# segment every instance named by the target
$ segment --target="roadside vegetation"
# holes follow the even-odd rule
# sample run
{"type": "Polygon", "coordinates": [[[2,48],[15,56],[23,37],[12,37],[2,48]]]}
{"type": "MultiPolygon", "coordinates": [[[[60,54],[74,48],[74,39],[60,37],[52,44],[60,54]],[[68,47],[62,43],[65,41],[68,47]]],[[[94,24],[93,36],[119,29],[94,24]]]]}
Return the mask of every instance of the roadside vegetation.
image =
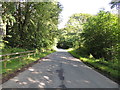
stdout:
{"type": "MultiPolygon", "coordinates": [[[[114,60],[107,61],[103,59],[105,58],[96,59],[92,56],[91,55],[88,57],[84,57],[83,55],[79,54],[79,51],[74,49],[75,50],[70,50],[69,52],[70,54],[84,62],[86,64],[93,68],[98,70],[106,75],[110,78],[111,78],[117,82],[119,83],[120,77],[120,72],[119,74],[120,68],[119,64],[118,66],[118,61],[114,60]]],[[[82,52],[81,50],[80,52],[82,52]]]]}
{"type": "Polygon", "coordinates": [[[0,59],[7,59],[22,55],[23,55],[26,57],[15,58],[17,59],[6,60],[1,62],[0,63],[0,74],[3,74],[1,75],[6,76],[18,70],[18,71],[28,65],[49,54],[55,51],[53,49],[56,44],[56,40],[58,32],[57,24],[58,26],[59,20],[58,22],[59,15],[62,10],[61,4],[58,2],[1,2],[0,5],[1,10],[3,10],[0,13],[2,16],[0,16],[0,30],[3,30],[1,31],[0,32],[0,55],[2,55],[14,53],[24,52],[28,51],[35,50],[35,53],[32,55],[25,56],[26,55],[29,53],[25,53],[14,55],[9,55],[0,57],[0,59]]]}
{"type": "MultiPolygon", "coordinates": [[[[1,72],[1,74],[6,75],[20,69],[21,68],[53,52],[54,52],[53,47],[57,46],[59,48],[65,48],[63,49],[73,48],[73,50],[69,52],[74,56],[80,59],[84,62],[89,64],[98,69],[119,80],[120,78],[120,72],[119,74],[120,68],[120,23],[117,21],[120,21],[120,18],[118,18],[118,14],[113,14],[108,11],[102,10],[99,11],[96,15],[92,15],[83,13],[78,13],[71,16],[66,25],[65,28],[59,29],[58,30],[59,19],[59,15],[62,11],[62,7],[60,3],[58,2],[1,2],[0,4],[0,8],[2,8],[0,14],[2,14],[2,16],[0,16],[0,33],[0,50],[2,53],[0,52],[0,55],[8,54],[12,53],[21,52],[32,50],[36,50],[36,53],[30,56],[28,56],[16,59],[6,61],[2,61],[3,63],[0,63],[2,67],[1,72]],[[6,62],[7,63],[6,68],[2,65],[6,62]]],[[[0,59],[9,58],[13,57],[18,55],[12,55],[14,56],[0,57],[0,59]]],[[[113,8],[117,4],[115,3],[111,3],[113,8]]]]}
{"type": "Polygon", "coordinates": [[[117,14],[113,14],[109,12],[104,10],[100,10],[96,15],[82,14],[76,14],[72,15],[67,23],[65,28],[61,29],[62,33],[61,32],[62,36],[59,40],[58,47],[65,48],[73,48],[73,50],[70,50],[69,53],[71,53],[73,56],[78,58],[87,64],[94,67],[94,68],[98,69],[103,72],[110,76],[118,81],[120,80],[120,38],[119,40],[120,35],[119,24],[118,19],[119,19],[117,14]]]}
{"type": "MultiPolygon", "coordinates": [[[[21,70],[21,68],[25,67],[30,64],[35,62],[36,61],[37,61],[49,54],[54,52],[54,50],[48,50],[40,51],[36,50],[36,53],[32,55],[30,55],[23,57],[14,59],[1,62],[0,63],[2,66],[2,70],[0,74],[2,74],[4,77],[10,74],[15,72],[16,71],[21,70]],[[4,63],[6,63],[6,68],[4,68],[4,63]]],[[[12,53],[18,51],[16,52],[21,51],[25,51],[27,50],[16,48],[12,48],[8,50],[7,51],[7,52],[12,53]]],[[[12,56],[13,57],[16,55],[12,56]]],[[[9,58],[11,57],[6,57],[9,58]]]]}

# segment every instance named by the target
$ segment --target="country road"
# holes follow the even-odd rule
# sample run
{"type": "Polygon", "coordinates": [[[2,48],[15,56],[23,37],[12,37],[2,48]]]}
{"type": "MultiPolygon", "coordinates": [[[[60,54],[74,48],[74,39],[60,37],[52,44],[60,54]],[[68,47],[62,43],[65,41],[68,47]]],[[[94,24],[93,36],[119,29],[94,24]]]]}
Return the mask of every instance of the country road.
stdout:
{"type": "Polygon", "coordinates": [[[118,88],[118,84],[117,84],[111,80],[87,66],[82,62],[80,60],[73,57],[66,51],[64,50],[58,50],[58,51],[51,54],[42,59],[42,60],[28,69],[21,73],[17,76],[4,83],[2,86],[4,88],[118,88]]]}

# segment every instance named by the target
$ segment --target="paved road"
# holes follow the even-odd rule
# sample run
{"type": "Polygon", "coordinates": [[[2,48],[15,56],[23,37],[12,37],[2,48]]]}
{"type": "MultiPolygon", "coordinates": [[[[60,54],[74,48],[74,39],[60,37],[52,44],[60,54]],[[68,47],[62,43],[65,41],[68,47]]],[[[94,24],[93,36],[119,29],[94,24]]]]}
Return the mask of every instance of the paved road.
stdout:
{"type": "Polygon", "coordinates": [[[70,54],[63,50],[60,50],[56,52],[49,55],[41,61],[38,63],[34,65],[27,70],[21,73],[17,76],[12,79],[11,79],[3,84],[3,88],[117,88],[118,86],[116,83],[109,79],[87,66],[79,60],[71,56],[70,54]]]}

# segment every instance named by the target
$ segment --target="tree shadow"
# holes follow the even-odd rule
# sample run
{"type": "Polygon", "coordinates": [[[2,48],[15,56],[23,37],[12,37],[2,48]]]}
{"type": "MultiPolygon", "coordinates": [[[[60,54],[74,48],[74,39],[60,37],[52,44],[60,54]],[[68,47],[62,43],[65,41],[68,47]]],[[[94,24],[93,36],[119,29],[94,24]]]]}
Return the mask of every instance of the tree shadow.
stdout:
{"type": "MultiPolygon", "coordinates": [[[[75,58],[68,53],[64,51],[58,51],[60,52],[55,52],[47,56],[40,61],[36,64],[29,68],[25,71],[21,73],[17,76],[3,84],[2,88],[63,88],[59,86],[63,85],[62,84],[63,81],[66,86],[66,87],[81,88],[81,87],[86,88],[90,86],[94,88],[96,87],[100,87],[99,84],[100,86],[102,82],[100,82],[100,79],[104,76],[99,75],[97,72],[93,71],[92,71],[88,73],[89,70],[93,70],[92,69],[84,64],[83,63],[83,62],[76,58],[75,58]],[[58,71],[62,70],[61,69],[63,70],[63,74],[64,78],[63,80],[60,80],[58,71]],[[98,78],[98,81],[92,80],[94,78],[98,78]],[[98,76],[91,76],[95,74],[93,73],[97,73],[98,76]],[[77,78],[73,78],[72,75],[76,77],[77,78]],[[96,86],[93,85],[95,84],[96,86]],[[80,86],[77,86],[78,85],[80,86]]],[[[115,84],[114,83],[107,79],[104,80],[104,81],[111,84],[115,84]]],[[[106,86],[106,87],[109,86],[108,84],[106,86]]],[[[104,89],[104,86],[103,87],[104,89]]]]}

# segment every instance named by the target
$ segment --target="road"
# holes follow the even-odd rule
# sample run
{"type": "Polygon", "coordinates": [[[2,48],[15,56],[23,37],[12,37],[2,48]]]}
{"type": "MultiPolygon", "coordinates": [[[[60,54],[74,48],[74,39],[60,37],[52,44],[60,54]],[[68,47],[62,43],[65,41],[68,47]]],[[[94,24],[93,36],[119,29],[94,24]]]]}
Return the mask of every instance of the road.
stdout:
{"type": "Polygon", "coordinates": [[[4,88],[118,88],[118,84],[117,84],[111,80],[87,66],[82,62],[80,60],[73,57],[67,52],[64,50],[58,50],[58,51],[49,55],[44,58],[39,62],[18,75],[18,76],[15,77],[6,82],[1,86],[4,88]]]}

